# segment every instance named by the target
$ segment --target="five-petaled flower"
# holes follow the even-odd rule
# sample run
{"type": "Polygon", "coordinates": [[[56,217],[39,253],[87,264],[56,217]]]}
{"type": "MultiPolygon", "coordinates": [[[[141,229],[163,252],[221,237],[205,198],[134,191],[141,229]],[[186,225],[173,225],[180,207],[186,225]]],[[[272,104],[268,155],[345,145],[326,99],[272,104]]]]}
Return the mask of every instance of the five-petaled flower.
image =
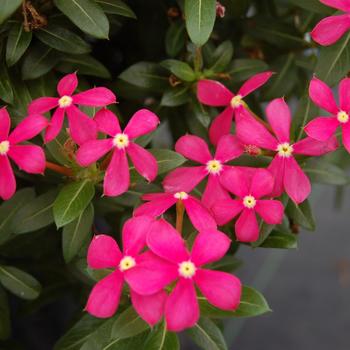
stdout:
{"type": "Polygon", "coordinates": [[[45,154],[42,148],[36,145],[22,145],[18,144],[37,136],[47,125],[47,120],[42,116],[37,114],[29,115],[19,123],[15,129],[9,134],[11,125],[10,117],[5,107],[0,109],[0,197],[5,200],[7,200],[12,197],[16,190],[16,181],[9,159],[10,158],[15,162],[20,169],[28,173],[35,174],[42,174],[45,169],[45,154]]]}
{"type": "Polygon", "coordinates": [[[76,105],[95,107],[103,107],[116,102],[116,97],[109,89],[102,87],[93,88],[73,95],[78,85],[78,80],[76,74],[72,73],[65,76],[60,80],[57,86],[57,91],[60,97],[41,97],[32,101],[28,107],[29,113],[44,113],[56,108],[52,116],[44,137],[45,142],[50,142],[58,135],[63,125],[65,112],[68,118],[70,135],[77,144],[81,144],[90,139],[95,138],[97,133],[94,121],[81,111],[76,105]]]}
{"type": "Polygon", "coordinates": [[[311,191],[311,185],[309,180],[293,156],[296,155],[319,156],[335,150],[338,146],[337,139],[333,137],[323,142],[307,137],[293,144],[290,139],[291,113],[289,108],[284,99],[278,98],[269,103],[266,109],[267,118],[276,137],[272,136],[265,126],[252,117],[246,110],[242,109],[240,113],[236,116],[236,125],[237,135],[242,142],[253,145],[276,152],[274,157],[268,168],[274,177],[274,189],[271,194],[274,197],[280,196],[284,190],[295,203],[301,203],[308,197],[311,191]]]}
{"type": "Polygon", "coordinates": [[[115,196],[120,195],[128,190],[130,182],[130,176],[127,155],[131,158],[137,172],[149,181],[153,181],[157,175],[158,167],[155,157],[151,153],[132,141],[138,137],[144,135],[156,129],[159,122],[158,116],[146,109],[141,109],[134,114],[123,131],[121,130],[118,119],[114,113],[106,109],[101,109],[94,118],[99,131],[111,137],[103,139],[90,140],[84,143],[77,152],[77,161],[82,166],[88,166],[96,161],[112,150],[113,151],[110,162],[107,168],[104,179],[104,194],[108,196],[115,196]]]}
{"type": "Polygon", "coordinates": [[[210,127],[209,132],[210,140],[215,146],[221,137],[222,136],[230,133],[232,120],[239,110],[246,108],[246,104],[242,99],[263,85],[269,80],[273,73],[268,71],[266,72],[260,73],[253,76],[244,83],[236,95],[229,90],[220,82],[212,80],[200,80],[197,89],[197,96],[200,102],[206,105],[213,106],[225,106],[224,111],[218,116],[214,120],[210,127]]]}
{"type": "MultiPolygon", "coordinates": [[[[89,246],[87,258],[89,267],[93,269],[113,269],[115,270],[98,282],[94,287],[91,292],[85,309],[91,314],[97,317],[104,318],[110,317],[117,311],[123,287],[125,281],[130,285],[130,291],[131,301],[135,309],[143,319],[152,326],[158,322],[163,315],[165,302],[167,296],[164,290],[160,290],[155,293],[150,294],[148,289],[144,296],[136,292],[129,283],[129,275],[132,282],[143,276],[137,271],[142,264],[152,258],[153,254],[149,252],[141,253],[146,243],[146,236],[152,222],[150,217],[139,216],[139,217],[130,219],[124,224],[122,234],[123,252],[121,252],[115,240],[111,237],[107,235],[101,234],[94,237],[89,246]]],[[[159,260],[154,256],[156,262],[159,260]]]]}
{"type": "Polygon", "coordinates": [[[238,197],[237,199],[229,199],[220,201],[211,208],[219,225],[224,225],[230,221],[239,214],[240,215],[235,224],[235,232],[238,241],[247,242],[253,242],[259,239],[259,227],[256,216],[256,212],[266,223],[274,225],[282,223],[284,208],[280,201],[271,199],[261,199],[270,195],[273,189],[274,181],[272,174],[267,169],[257,169],[253,172],[239,168],[233,168],[224,173],[222,180],[223,185],[232,193],[238,197]]]}

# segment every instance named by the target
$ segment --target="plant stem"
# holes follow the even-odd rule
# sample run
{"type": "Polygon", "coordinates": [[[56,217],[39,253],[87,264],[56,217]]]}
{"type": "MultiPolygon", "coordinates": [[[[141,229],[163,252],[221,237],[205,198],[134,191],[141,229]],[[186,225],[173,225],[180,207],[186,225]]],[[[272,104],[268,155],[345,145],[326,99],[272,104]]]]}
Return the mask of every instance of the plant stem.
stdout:
{"type": "Polygon", "coordinates": [[[183,224],[184,212],[184,207],[183,202],[180,198],[176,203],[176,229],[181,235],[182,233],[183,224]]]}
{"type": "Polygon", "coordinates": [[[70,169],[59,165],[48,161],[46,161],[46,168],[47,168],[57,173],[68,176],[72,176],[73,174],[72,170],[70,169]]]}

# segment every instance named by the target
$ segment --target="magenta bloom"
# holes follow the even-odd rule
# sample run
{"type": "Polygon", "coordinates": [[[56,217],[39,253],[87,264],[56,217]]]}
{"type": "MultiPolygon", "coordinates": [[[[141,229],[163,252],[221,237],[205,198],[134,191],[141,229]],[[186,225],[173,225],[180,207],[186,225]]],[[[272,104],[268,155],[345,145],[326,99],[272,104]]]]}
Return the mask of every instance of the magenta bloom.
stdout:
{"type": "Polygon", "coordinates": [[[95,162],[113,149],[112,157],[105,174],[104,183],[104,194],[108,196],[117,196],[127,191],[129,186],[130,180],[129,168],[127,154],[131,159],[137,172],[149,181],[153,181],[157,175],[158,167],[157,162],[153,155],[131,140],[155,130],[159,122],[158,117],[150,111],[145,109],[141,109],[134,114],[123,131],[121,130],[118,119],[115,114],[106,109],[102,109],[96,114],[94,119],[99,130],[112,138],[90,140],[84,143],[77,152],[77,162],[82,166],[88,166],[95,162]]]}
{"type": "Polygon", "coordinates": [[[211,125],[209,131],[210,140],[212,144],[216,145],[221,137],[222,136],[230,133],[231,129],[232,119],[240,109],[245,108],[245,103],[242,99],[263,85],[269,80],[273,73],[268,71],[266,72],[260,73],[253,76],[244,83],[236,95],[231,92],[220,82],[212,80],[202,80],[198,82],[197,94],[198,100],[205,105],[214,106],[224,106],[225,108],[223,112],[217,116],[211,125]]]}
{"type": "Polygon", "coordinates": [[[309,93],[310,97],[315,104],[333,115],[329,117],[317,117],[308,123],[305,128],[307,135],[319,141],[325,141],[335,134],[337,128],[340,126],[342,130],[342,138],[344,146],[349,153],[350,151],[350,123],[349,119],[350,105],[350,79],[346,78],[341,81],[339,86],[340,108],[338,108],[331,89],[323,82],[317,78],[313,78],[310,84],[309,93]]]}
{"type": "Polygon", "coordinates": [[[311,33],[311,38],[322,46],[326,46],[334,44],[337,41],[350,29],[350,0],[319,0],[324,4],[331,7],[341,11],[345,12],[345,14],[327,17],[321,20],[314,28],[311,33]]]}
{"type": "Polygon", "coordinates": [[[301,203],[308,197],[311,191],[311,185],[309,180],[295,159],[294,154],[298,155],[319,156],[335,150],[339,146],[335,137],[334,137],[325,142],[321,142],[308,137],[292,144],[290,138],[291,114],[290,110],[284,99],[278,98],[268,104],[266,111],[267,118],[276,137],[271,135],[269,131],[259,122],[250,115],[247,111],[242,109],[241,113],[236,118],[236,124],[237,135],[241,141],[247,144],[252,144],[258,147],[277,152],[268,169],[274,176],[275,182],[274,189],[271,194],[273,197],[280,196],[284,190],[295,203],[301,203]]]}
{"type": "MultiPolygon", "coordinates": [[[[116,311],[118,307],[123,287],[124,281],[128,282],[129,275],[135,274],[144,261],[152,260],[153,253],[141,253],[146,243],[146,236],[152,222],[152,218],[140,216],[140,217],[129,219],[124,225],[122,235],[123,246],[124,250],[121,252],[115,240],[111,237],[103,234],[95,236],[89,246],[87,259],[89,267],[93,269],[114,269],[114,271],[97,283],[91,291],[86,307],[86,309],[91,315],[102,318],[111,317],[116,311]]],[[[145,295],[141,295],[133,290],[131,285],[130,292],[131,300],[134,307],[141,317],[152,326],[158,322],[163,316],[165,302],[167,295],[162,289],[156,293],[150,294],[146,291],[145,295]]],[[[133,276],[132,280],[138,279],[133,276]]]]}
{"type": "Polygon", "coordinates": [[[196,198],[184,192],[169,193],[165,192],[166,193],[151,193],[142,195],[142,199],[150,202],[148,202],[143,204],[133,211],[135,216],[146,215],[154,217],[158,217],[179,201],[182,201],[190,220],[195,228],[200,231],[207,229],[216,229],[217,227],[216,223],[208,209],[196,198]]]}
{"type": "Polygon", "coordinates": [[[78,109],[76,105],[96,107],[102,107],[116,102],[116,97],[109,89],[102,87],[93,88],[73,95],[73,92],[77,89],[78,82],[76,74],[72,73],[65,76],[60,80],[57,86],[57,90],[60,97],[41,97],[32,101],[28,108],[29,113],[44,113],[56,108],[52,116],[49,126],[47,127],[44,139],[46,143],[52,141],[59,133],[62,128],[65,114],[66,113],[68,119],[71,137],[79,145],[90,139],[96,138],[97,133],[95,123],[85,114],[78,109]]]}
{"type": "Polygon", "coordinates": [[[240,142],[232,135],[225,135],[221,137],[217,145],[216,151],[214,156],[211,155],[208,146],[204,140],[197,136],[191,135],[184,135],[176,143],[175,147],[176,151],[185,157],[201,164],[200,166],[188,167],[181,167],[174,170],[166,176],[163,183],[164,187],[167,192],[175,193],[181,191],[190,192],[208,175],[208,181],[202,197],[202,201],[207,207],[211,207],[216,200],[231,198],[220,182],[221,175],[230,167],[226,163],[238,157],[243,153],[244,149],[240,142]]]}
{"type": "Polygon", "coordinates": [[[274,184],[274,180],[272,175],[267,169],[257,169],[252,176],[242,169],[234,168],[227,171],[222,177],[222,183],[229,191],[238,197],[237,199],[229,199],[220,201],[211,208],[219,225],[224,225],[240,214],[238,219],[235,224],[235,229],[237,240],[244,242],[253,242],[259,239],[259,227],[256,216],[256,212],[267,224],[281,224],[283,217],[284,207],[280,201],[269,199],[261,199],[271,194],[274,184]]]}
{"type": "Polygon", "coordinates": [[[43,116],[36,114],[30,115],[21,121],[13,131],[9,135],[11,124],[10,117],[5,107],[0,109],[0,196],[3,200],[7,200],[12,197],[16,190],[16,180],[10,163],[9,158],[13,160],[21,170],[31,174],[43,174],[45,167],[45,154],[41,147],[34,145],[19,145],[24,141],[26,141],[38,135],[47,125],[47,120],[43,116]]]}
{"type": "Polygon", "coordinates": [[[147,244],[154,254],[159,255],[159,262],[153,265],[153,262],[147,266],[147,262],[139,271],[144,270],[143,279],[137,278],[139,291],[145,291],[157,288],[161,290],[170,283],[176,281],[176,285],[167,299],[165,306],[165,317],[168,330],[173,331],[180,331],[194,326],[199,318],[199,307],[196,293],[195,284],[211,305],[226,310],[235,310],[240,303],[241,289],[241,284],[238,278],[228,273],[217,271],[210,271],[202,266],[218,260],[224,256],[230,245],[230,239],[224,234],[216,230],[210,230],[198,234],[194,242],[191,254],[187,249],[184,241],[179,233],[165,220],[162,219],[153,223],[147,237],[147,244]],[[152,274],[153,270],[160,272],[158,281],[148,279],[148,273],[152,274]]]}

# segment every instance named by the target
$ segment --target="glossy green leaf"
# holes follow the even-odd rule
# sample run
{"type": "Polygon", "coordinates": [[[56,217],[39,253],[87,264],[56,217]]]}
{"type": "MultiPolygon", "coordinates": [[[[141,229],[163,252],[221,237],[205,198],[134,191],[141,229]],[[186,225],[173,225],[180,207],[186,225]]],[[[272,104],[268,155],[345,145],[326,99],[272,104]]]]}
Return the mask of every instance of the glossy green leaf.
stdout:
{"type": "Polygon", "coordinates": [[[126,4],[123,1],[119,0],[95,0],[95,1],[102,9],[105,13],[118,15],[126,17],[135,18],[136,18],[136,16],[132,9],[126,4]]]}
{"type": "Polygon", "coordinates": [[[291,219],[293,224],[301,225],[303,227],[308,230],[313,231],[316,229],[316,225],[315,221],[310,204],[308,200],[305,200],[304,202],[298,205],[297,205],[291,201],[289,201],[289,203],[286,209],[287,216],[288,215],[291,219]]]}
{"type": "Polygon", "coordinates": [[[325,15],[331,15],[334,11],[333,9],[323,4],[318,0],[302,0],[304,1],[296,0],[288,0],[288,2],[292,4],[300,7],[308,11],[313,11],[311,12],[319,13],[325,15]]]}
{"type": "Polygon", "coordinates": [[[158,165],[158,175],[163,174],[182,165],[186,160],[183,156],[173,151],[165,149],[150,149],[149,151],[154,155],[157,161],[158,165]]]}
{"type": "Polygon", "coordinates": [[[163,321],[151,330],[145,342],[142,350],[179,350],[180,346],[178,338],[176,333],[168,332],[166,328],[166,323],[163,321]]]}
{"type": "Polygon", "coordinates": [[[174,107],[182,105],[188,102],[189,100],[189,88],[187,87],[176,87],[172,88],[168,89],[170,90],[165,91],[162,97],[160,104],[163,106],[170,107],[174,107]]]}
{"type": "Polygon", "coordinates": [[[244,81],[256,74],[267,70],[268,66],[264,61],[256,59],[236,59],[232,61],[232,62],[226,72],[234,77],[235,81],[244,81]]]}
{"type": "Polygon", "coordinates": [[[22,3],[22,0],[1,0],[0,11],[0,24],[1,24],[9,17],[19,8],[22,3]]]}
{"type": "Polygon", "coordinates": [[[221,72],[225,70],[229,64],[232,58],[233,54],[233,46],[231,42],[232,41],[227,40],[223,42],[214,50],[213,55],[213,61],[211,67],[210,65],[210,70],[214,71],[215,72],[221,72]]]}
{"type": "Polygon", "coordinates": [[[171,57],[176,57],[183,49],[185,45],[185,27],[182,21],[179,21],[171,23],[166,33],[165,43],[165,47],[167,55],[171,57]]]}
{"type": "Polygon", "coordinates": [[[290,249],[294,249],[297,248],[297,236],[293,234],[289,234],[276,231],[273,231],[264,241],[259,247],[268,248],[290,249]]]}
{"type": "Polygon", "coordinates": [[[6,66],[4,64],[0,66],[0,100],[3,100],[4,102],[12,104],[14,101],[14,93],[12,83],[9,76],[6,66]]]}
{"type": "Polygon", "coordinates": [[[0,284],[0,340],[4,340],[8,338],[10,336],[11,332],[10,312],[7,295],[3,288],[2,288],[0,284]]]}
{"type": "Polygon", "coordinates": [[[193,82],[196,78],[196,77],[195,73],[192,68],[188,63],[173,59],[167,59],[169,60],[162,61],[161,64],[163,67],[167,69],[177,77],[181,80],[188,82],[193,82]]]}

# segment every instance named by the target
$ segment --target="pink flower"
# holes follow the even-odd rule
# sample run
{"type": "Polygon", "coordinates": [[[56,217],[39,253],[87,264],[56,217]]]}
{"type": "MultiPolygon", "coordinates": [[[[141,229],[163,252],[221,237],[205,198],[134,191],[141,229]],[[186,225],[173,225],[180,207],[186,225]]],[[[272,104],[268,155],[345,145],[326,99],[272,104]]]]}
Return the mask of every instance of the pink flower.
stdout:
{"type": "Polygon", "coordinates": [[[259,239],[259,227],[256,217],[256,213],[267,223],[272,225],[282,223],[284,208],[280,201],[268,199],[260,199],[269,195],[273,191],[274,181],[272,174],[268,170],[262,169],[257,169],[252,176],[243,169],[233,168],[223,174],[222,179],[223,185],[231,192],[239,198],[235,199],[229,199],[220,201],[212,207],[215,218],[219,225],[223,225],[227,223],[239,214],[239,217],[235,224],[235,229],[237,240],[244,242],[253,242],[259,239]]]}
{"type": "Polygon", "coordinates": [[[16,181],[9,159],[10,158],[14,161],[21,170],[31,174],[42,174],[45,169],[45,154],[41,147],[34,145],[21,145],[19,144],[32,138],[39,134],[47,125],[47,120],[43,116],[35,114],[30,115],[21,121],[13,131],[9,135],[11,124],[10,117],[5,107],[0,109],[0,196],[3,200],[7,200],[12,197],[16,190],[16,181]]]}
{"type": "Polygon", "coordinates": [[[319,0],[324,4],[331,7],[341,11],[345,12],[345,14],[334,16],[330,16],[323,19],[319,22],[311,32],[312,39],[321,45],[326,46],[334,44],[337,41],[350,29],[350,0],[319,0]]]}
{"type": "MultiPolygon", "coordinates": [[[[89,267],[93,269],[114,269],[114,271],[97,283],[92,290],[87,302],[86,309],[91,315],[102,318],[111,317],[117,310],[122,292],[124,281],[128,282],[129,275],[133,275],[145,261],[152,261],[153,254],[149,252],[140,254],[146,243],[146,236],[152,222],[151,218],[143,216],[130,219],[123,226],[122,238],[124,251],[121,252],[116,242],[112,237],[102,234],[94,237],[89,246],[87,259],[89,267]]],[[[152,326],[158,322],[163,315],[165,302],[167,296],[163,289],[151,294],[146,291],[145,295],[141,295],[134,290],[131,285],[130,293],[132,304],[141,317],[152,326]]],[[[154,256],[156,263],[159,259],[154,256]]],[[[150,284],[152,281],[152,276],[150,276],[150,284]]]]}
{"type": "Polygon", "coordinates": [[[56,108],[52,116],[49,126],[47,127],[44,139],[46,143],[52,141],[59,133],[62,128],[65,112],[69,122],[70,134],[73,140],[79,145],[90,139],[96,138],[97,133],[95,123],[85,114],[78,109],[76,105],[98,107],[102,107],[116,102],[116,97],[109,89],[102,87],[93,88],[73,95],[73,92],[77,89],[78,82],[76,74],[72,73],[67,75],[60,80],[57,86],[57,90],[60,97],[41,97],[32,101],[28,109],[30,114],[37,113],[44,113],[56,108]]]}
{"type": "Polygon", "coordinates": [[[294,154],[313,156],[319,156],[335,150],[338,146],[336,138],[331,138],[326,142],[321,142],[308,137],[293,144],[290,139],[290,135],[291,115],[290,110],[284,99],[278,98],[269,103],[266,110],[267,118],[276,136],[272,136],[268,130],[259,122],[250,115],[246,110],[242,109],[240,113],[236,118],[236,127],[237,135],[242,142],[250,144],[276,152],[275,156],[268,168],[274,176],[275,182],[274,188],[271,195],[274,197],[279,196],[285,191],[295,203],[301,203],[308,197],[311,191],[311,185],[309,179],[304,173],[295,159],[294,154]]]}
{"type": "Polygon", "coordinates": [[[170,283],[177,281],[167,300],[165,306],[165,317],[168,330],[173,331],[179,331],[194,326],[199,318],[199,309],[195,287],[196,285],[209,303],[219,308],[234,311],[240,303],[241,289],[241,284],[238,278],[228,273],[217,271],[210,271],[202,266],[218,260],[224,256],[230,245],[230,240],[224,233],[214,230],[199,233],[195,239],[191,254],[187,249],[184,241],[178,232],[165,220],[162,219],[153,223],[147,237],[147,244],[154,254],[159,255],[159,261],[155,265],[146,263],[138,272],[144,270],[141,278],[137,278],[139,291],[146,291],[151,288],[161,290],[170,283]],[[159,273],[159,278],[157,282],[149,280],[147,275],[156,269],[159,273]]]}
{"type": "Polygon", "coordinates": [[[150,202],[148,202],[143,204],[134,211],[134,216],[147,215],[154,217],[158,217],[179,201],[182,201],[183,204],[191,222],[196,229],[200,231],[207,229],[216,229],[217,227],[216,223],[208,209],[196,198],[184,192],[169,193],[165,192],[166,193],[151,193],[142,195],[142,199],[150,202]]]}
{"type": "Polygon", "coordinates": [[[112,157],[105,174],[104,183],[104,194],[108,196],[117,196],[127,191],[129,186],[130,180],[129,168],[127,154],[131,159],[137,172],[149,181],[153,181],[157,174],[158,169],[157,162],[153,155],[137,144],[132,141],[136,138],[152,131],[156,128],[159,123],[158,117],[150,111],[145,109],[141,109],[134,114],[123,131],[121,130],[118,119],[115,114],[106,109],[102,109],[96,114],[94,119],[100,131],[112,137],[111,138],[91,140],[84,143],[77,152],[77,161],[82,166],[89,166],[110,151],[113,150],[112,157]]]}
{"type": "Polygon", "coordinates": [[[342,138],[344,146],[350,153],[350,124],[349,120],[350,104],[350,79],[346,78],[341,81],[339,86],[340,108],[338,108],[331,89],[323,82],[317,78],[313,78],[310,84],[309,93],[310,97],[315,104],[333,115],[330,117],[319,117],[312,120],[306,125],[305,130],[308,136],[320,141],[325,141],[335,134],[337,128],[340,126],[342,130],[342,138]]]}
{"type": "Polygon", "coordinates": [[[215,145],[217,144],[221,136],[225,135],[230,133],[231,129],[232,120],[239,110],[243,109],[246,105],[242,99],[263,85],[269,80],[273,73],[268,71],[266,72],[260,73],[253,76],[243,84],[236,95],[227,89],[224,85],[217,81],[211,80],[203,80],[199,81],[197,91],[197,96],[200,102],[206,105],[213,106],[226,106],[223,112],[217,116],[211,125],[209,131],[210,142],[215,145]]]}
{"type": "Polygon", "coordinates": [[[225,135],[221,137],[217,145],[216,151],[214,156],[212,156],[205,141],[197,136],[191,135],[187,135],[180,138],[176,143],[175,147],[176,151],[185,157],[201,164],[200,166],[188,167],[181,167],[174,170],[166,176],[163,183],[164,187],[167,192],[175,193],[181,191],[190,192],[208,175],[208,181],[202,197],[202,201],[207,207],[211,207],[213,203],[220,199],[226,199],[230,197],[226,190],[221,186],[220,181],[221,176],[230,166],[224,164],[238,157],[243,153],[244,149],[235,136],[231,135],[225,135]]]}

